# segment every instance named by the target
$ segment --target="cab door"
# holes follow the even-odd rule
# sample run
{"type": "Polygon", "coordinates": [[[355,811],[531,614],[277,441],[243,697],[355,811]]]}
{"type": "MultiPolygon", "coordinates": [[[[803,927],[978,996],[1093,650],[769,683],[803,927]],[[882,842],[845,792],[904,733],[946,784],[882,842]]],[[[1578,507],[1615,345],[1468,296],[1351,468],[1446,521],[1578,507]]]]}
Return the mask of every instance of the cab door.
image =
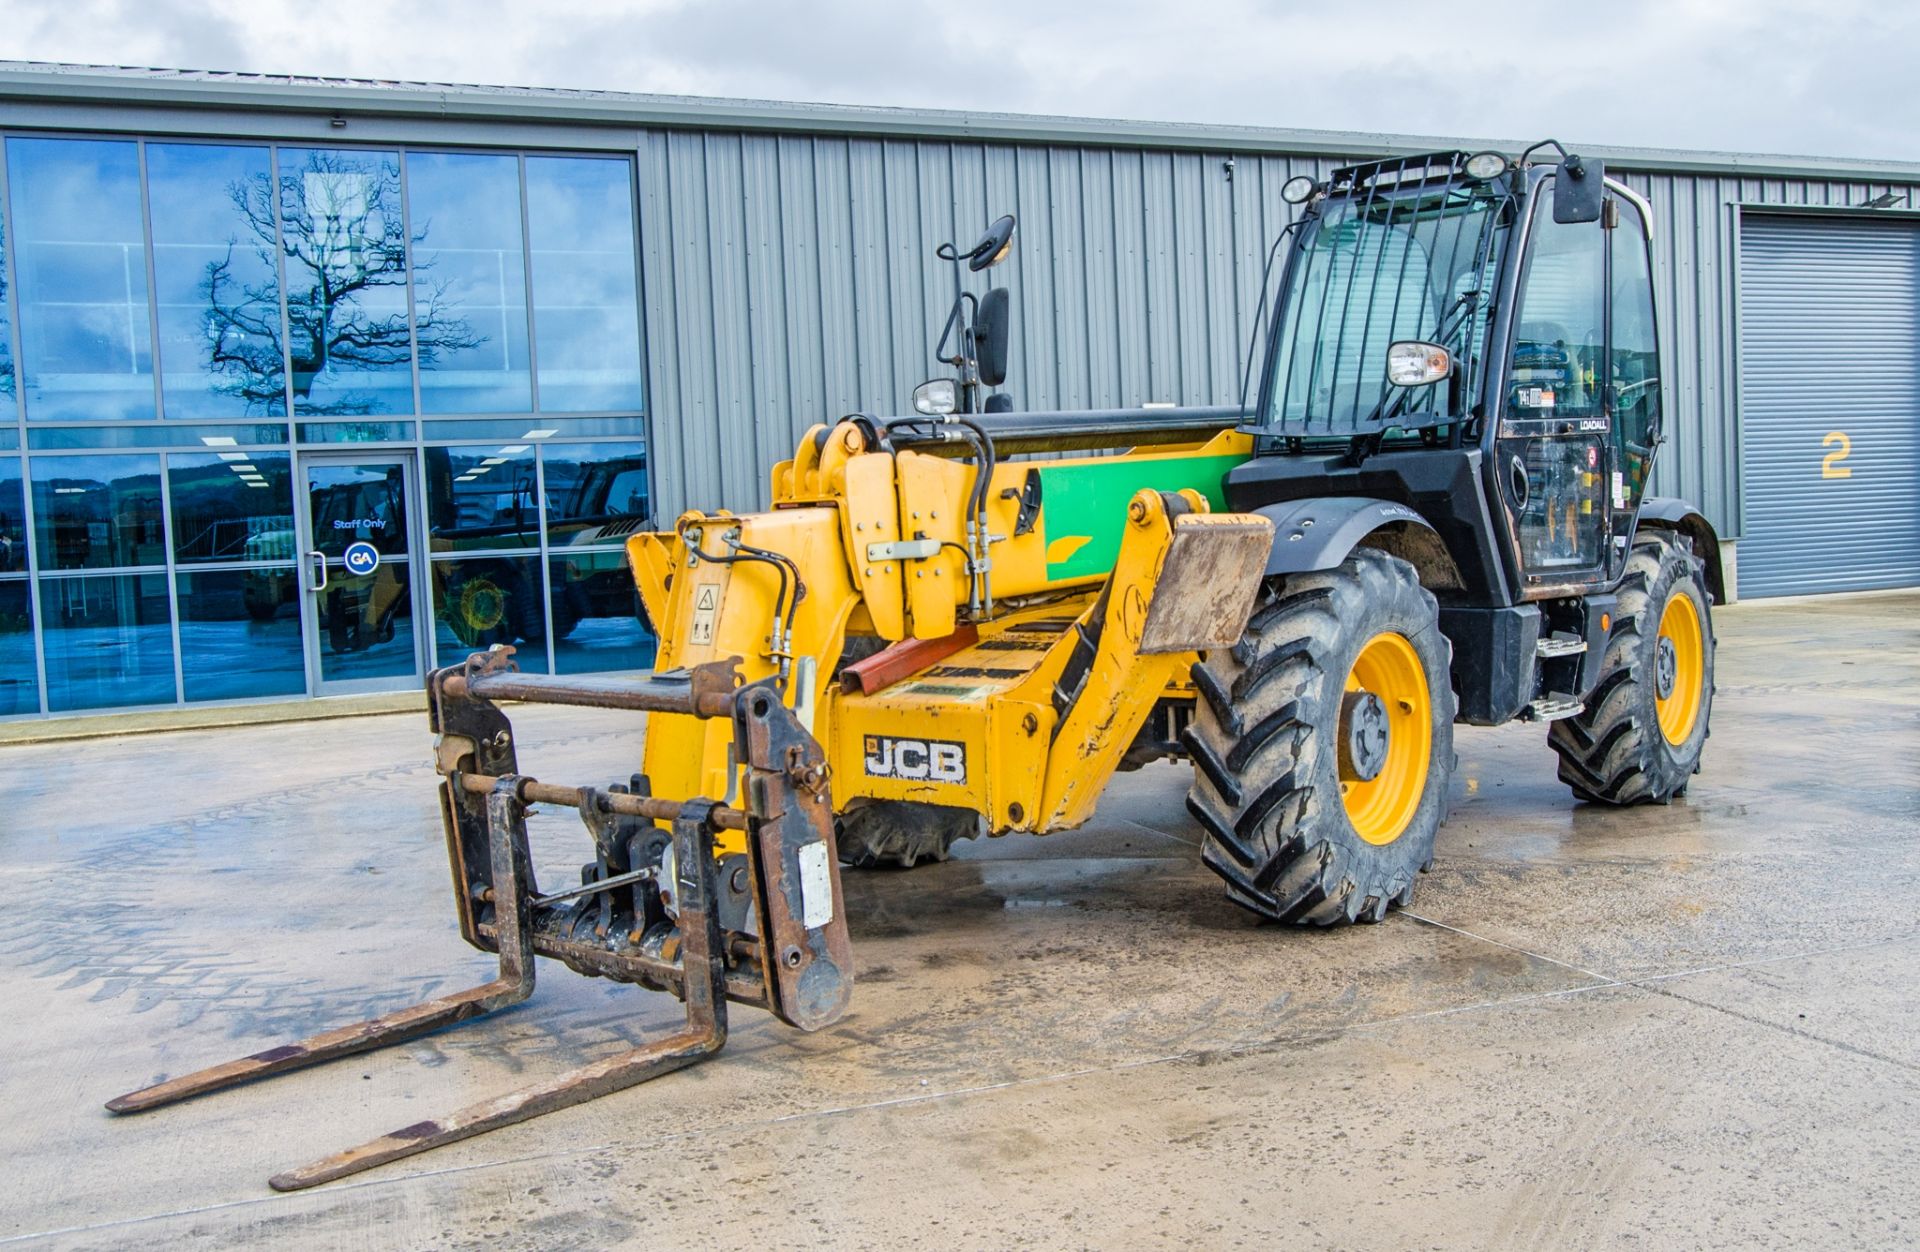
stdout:
{"type": "Polygon", "coordinates": [[[1607,219],[1616,223],[1608,233],[1609,257],[1609,320],[1607,393],[1612,461],[1608,488],[1612,517],[1613,552],[1610,574],[1617,577],[1627,554],[1653,466],[1655,449],[1663,438],[1662,379],[1652,281],[1650,225],[1641,208],[1629,198],[1613,194],[1607,219]]]}
{"type": "Polygon", "coordinates": [[[1556,223],[1552,210],[1553,179],[1547,178],[1536,191],[1511,339],[1509,367],[1496,444],[1496,470],[1522,573],[1522,598],[1535,599],[1609,584],[1623,565],[1659,431],[1660,391],[1646,226],[1638,206],[1611,192],[1599,221],[1556,223]]]}

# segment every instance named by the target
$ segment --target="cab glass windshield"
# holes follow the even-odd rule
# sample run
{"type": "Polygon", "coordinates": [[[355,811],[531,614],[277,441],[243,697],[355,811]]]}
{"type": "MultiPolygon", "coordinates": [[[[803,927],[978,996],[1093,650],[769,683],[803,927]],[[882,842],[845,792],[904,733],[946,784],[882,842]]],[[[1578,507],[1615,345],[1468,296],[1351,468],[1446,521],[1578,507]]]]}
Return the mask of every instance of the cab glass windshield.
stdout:
{"type": "Polygon", "coordinates": [[[1409,388],[1393,387],[1385,373],[1390,343],[1421,339],[1447,346],[1465,373],[1463,395],[1472,395],[1484,357],[1488,306],[1512,215],[1510,196],[1494,185],[1451,183],[1388,193],[1368,188],[1330,199],[1303,222],[1270,358],[1274,384],[1268,388],[1264,424],[1284,434],[1353,434],[1436,425],[1450,420],[1447,382],[1409,388]]]}

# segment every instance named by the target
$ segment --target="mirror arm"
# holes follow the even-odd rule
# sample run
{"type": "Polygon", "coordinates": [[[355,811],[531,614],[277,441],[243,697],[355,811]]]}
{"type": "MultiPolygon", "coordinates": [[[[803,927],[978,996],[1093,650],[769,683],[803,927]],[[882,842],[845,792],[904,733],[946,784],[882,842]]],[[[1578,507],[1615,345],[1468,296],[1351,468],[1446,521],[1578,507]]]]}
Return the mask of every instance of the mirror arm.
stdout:
{"type": "Polygon", "coordinates": [[[935,358],[942,363],[956,366],[960,365],[966,347],[965,338],[967,323],[962,311],[969,294],[962,292],[957,295],[948,315],[935,349],[935,358]],[[962,331],[962,352],[952,357],[946,355],[948,341],[953,335],[957,325],[962,331]]]}

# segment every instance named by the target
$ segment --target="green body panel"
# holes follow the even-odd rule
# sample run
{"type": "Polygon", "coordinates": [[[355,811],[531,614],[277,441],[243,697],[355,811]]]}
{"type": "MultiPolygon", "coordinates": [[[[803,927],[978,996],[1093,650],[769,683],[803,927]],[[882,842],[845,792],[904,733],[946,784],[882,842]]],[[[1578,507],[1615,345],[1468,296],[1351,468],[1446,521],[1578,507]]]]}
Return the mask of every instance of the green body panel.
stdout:
{"type": "Polygon", "coordinates": [[[1191,488],[1200,492],[1214,511],[1224,511],[1223,479],[1226,473],[1249,458],[1235,453],[1144,459],[1121,457],[1095,461],[1038,466],[1043,504],[1042,522],[1049,549],[1062,539],[1085,536],[1086,541],[1057,561],[1050,558],[1046,567],[1049,581],[1066,581],[1109,574],[1117,558],[1130,499],[1142,488],[1168,492],[1191,488]]]}

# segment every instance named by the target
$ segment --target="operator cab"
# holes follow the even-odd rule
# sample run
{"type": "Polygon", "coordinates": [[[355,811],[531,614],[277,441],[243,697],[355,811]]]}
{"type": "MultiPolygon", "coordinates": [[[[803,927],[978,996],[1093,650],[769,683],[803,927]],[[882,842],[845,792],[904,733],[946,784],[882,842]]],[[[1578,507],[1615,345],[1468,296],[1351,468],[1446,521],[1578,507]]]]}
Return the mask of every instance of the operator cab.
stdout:
{"type": "MultiPolygon", "coordinates": [[[[1500,572],[1469,569],[1489,556],[1448,542],[1468,588],[1511,589],[1495,600],[1536,600],[1610,586],[1624,567],[1661,426],[1660,380],[1650,263],[1650,221],[1645,202],[1593,162],[1560,152],[1556,163],[1528,163],[1538,144],[1515,166],[1496,154],[1443,153],[1342,168],[1324,184],[1297,178],[1282,193],[1306,209],[1290,235],[1252,432],[1267,453],[1344,452],[1341,467],[1358,473],[1369,459],[1389,453],[1376,472],[1398,462],[1394,451],[1446,449],[1478,459],[1475,474],[1492,513],[1505,518],[1500,572]]],[[[1336,472],[1312,475],[1312,492],[1323,495],[1336,472]]]]}

